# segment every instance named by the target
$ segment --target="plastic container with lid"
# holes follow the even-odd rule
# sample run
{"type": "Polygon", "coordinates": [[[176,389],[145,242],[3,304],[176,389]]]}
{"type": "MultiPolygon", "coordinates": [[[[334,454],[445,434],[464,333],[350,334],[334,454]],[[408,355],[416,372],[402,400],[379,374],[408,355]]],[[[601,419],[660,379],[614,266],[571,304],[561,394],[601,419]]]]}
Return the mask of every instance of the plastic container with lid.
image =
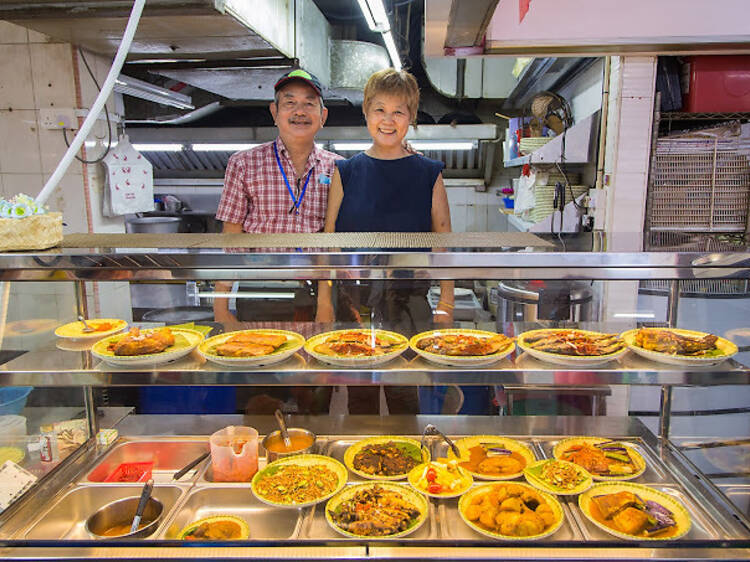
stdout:
{"type": "Polygon", "coordinates": [[[258,469],[258,433],[255,428],[243,426],[229,426],[212,434],[210,438],[211,458],[213,477],[214,482],[245,482],[250,481],[258,469]]]}

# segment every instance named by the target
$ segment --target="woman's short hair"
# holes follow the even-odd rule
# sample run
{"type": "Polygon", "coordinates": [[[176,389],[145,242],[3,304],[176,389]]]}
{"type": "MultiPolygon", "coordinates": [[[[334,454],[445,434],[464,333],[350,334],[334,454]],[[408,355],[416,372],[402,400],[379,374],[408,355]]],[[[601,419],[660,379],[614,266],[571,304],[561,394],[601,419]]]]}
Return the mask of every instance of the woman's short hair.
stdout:
{"type": "Polygon", "coordinates": [[[379,94],[384,94],[403,97],[405,99],[412,121],[416,120],[420,96],[418,85],[414,76],[405,70],[397,71],[392,68],[382,70],[378,71],[371,75],[364,89],[363,110],[367,112],[374,97],[379,94]]]}

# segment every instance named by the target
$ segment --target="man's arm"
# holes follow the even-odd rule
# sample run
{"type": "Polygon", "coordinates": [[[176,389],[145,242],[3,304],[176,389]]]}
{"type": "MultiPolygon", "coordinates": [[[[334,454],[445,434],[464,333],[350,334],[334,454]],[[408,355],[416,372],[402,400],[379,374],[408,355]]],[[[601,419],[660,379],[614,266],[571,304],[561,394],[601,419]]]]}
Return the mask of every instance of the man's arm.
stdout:
{"type": "MultiPolygon", "coordinates": [[[[338,169],[336,167],[331,183],[329,191],[324,232],[335,232],[335,225],[336,221],[343,197],[343,188],[341,178],[338,169]]],[[[335,318],[332,300],[332,284],[330,280],[323,280],[318,282],[318,290],[316,320],[318,322],[333,322],[335,318]]]]}
{"type": "MultiPolygon", "coordinates": [[[[238,322],[237,317],[229,311],[229,297],[213,298],[213,308],[215,321],[224,324],[229,324],[238,322]]],[[[234,234],[243,232],[241,223],[223,222],[222,233],[234,234]]],[[[221,292],[224,293],[231,291],[232,285],[232,281],[216,281],[214,291],[217,293],[221,292]]]]}
{"type": "MultiPolygon", "coordinates": [[[[432,217],[432,232],[451,232],[451,227],[450,210],[442,175],[441,173],[437,179],[433,188],[433,195],[431,215],[432,217]]],[[[438,323],[453,323],[454,295],[454,281],[441,281],[440,286],[441,290],[440,295],[440,299],[434,315],[434,321],[438,323]]]]}

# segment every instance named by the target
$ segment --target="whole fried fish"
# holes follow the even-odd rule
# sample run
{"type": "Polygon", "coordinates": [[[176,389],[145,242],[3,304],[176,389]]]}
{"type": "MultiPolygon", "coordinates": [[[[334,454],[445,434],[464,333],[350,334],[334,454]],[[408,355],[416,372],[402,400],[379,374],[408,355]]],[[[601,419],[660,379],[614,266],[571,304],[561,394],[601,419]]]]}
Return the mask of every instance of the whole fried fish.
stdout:
{"type": "Polygon", "coordinates": [[[436,354],[452,356],[481,356],[493,354],[511,344],[513,340],[502,334],[492,337],[479,337],[467,334],[438,334],[420,339],[416,344],[417,348],[436,354]]]}
{"type": "Polygon", "coordinates": [[[678,334],[669,330],[649,328],[642,328],[635,334],[635,343],[643,349],[676,355],[697,356],[705,354],[705,352],[715,350],[718,337],[714,335],[708,334],[703,337],[692,337],[678,334]]]}
{"type": "Polygon", "coordinates": [[[610,334],[596,334],[586,333],[576,330],[561,329],[537,333],[524,338],[525,344],[536,350],[563,355],[576,356],[601,356],[611,354],[625,347],[625,342],[616,335],[610,334]]]}

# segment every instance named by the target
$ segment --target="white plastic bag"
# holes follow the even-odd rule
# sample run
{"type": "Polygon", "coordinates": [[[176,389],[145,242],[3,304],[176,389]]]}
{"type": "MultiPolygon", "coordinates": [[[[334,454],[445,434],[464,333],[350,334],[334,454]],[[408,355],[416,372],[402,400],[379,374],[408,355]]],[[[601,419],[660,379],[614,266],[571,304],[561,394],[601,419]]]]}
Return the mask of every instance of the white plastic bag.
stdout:
{"type": "Polygon", "coordinates": [[[103,203],[103,215],[108,216],[114,216],[154,210],[153,189],[153,169],[151,163],[135,150],[129,141],[127,136],[123,136],[119,140],[117,145],[106,157],[103,162],[106,173],[103,203]]]}
{"type": "Polygon", "coordinates": [[[521,216],[526,212],[532,209],[535,204],[535,199],[534,188],[536,181],[536,175],[533,171],[527,176],[522,174],[518,182],[518,186],[515,192],[514,215],[521,216]]]}

